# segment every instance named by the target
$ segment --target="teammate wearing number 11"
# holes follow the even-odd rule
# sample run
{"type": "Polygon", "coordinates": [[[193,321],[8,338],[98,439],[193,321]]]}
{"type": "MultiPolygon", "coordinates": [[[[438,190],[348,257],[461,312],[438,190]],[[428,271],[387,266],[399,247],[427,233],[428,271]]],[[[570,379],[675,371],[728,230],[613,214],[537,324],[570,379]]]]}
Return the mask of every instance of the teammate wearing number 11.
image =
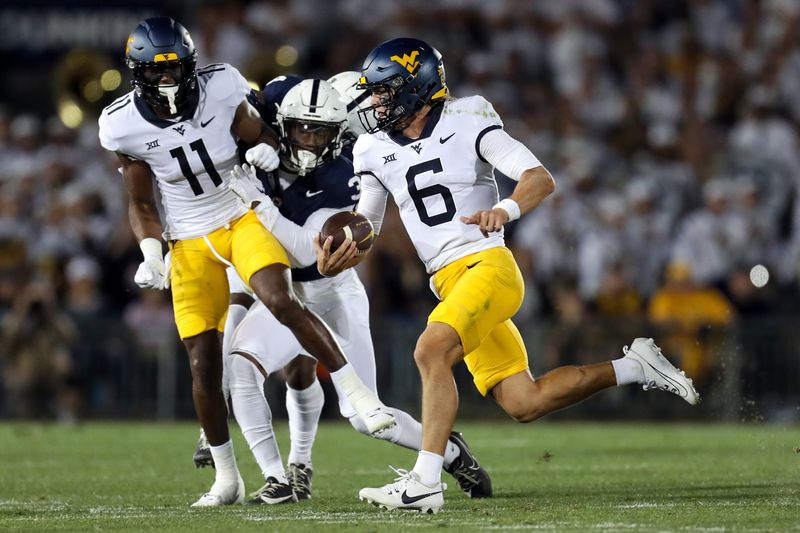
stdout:
{"type": "Polygon", "coordinates": [[[235,460],[227,426],[227,410],[221,389],[222,357],[218,332],[222,327],[230,293],[225,269],[232,266],[278,320],[290,329],[305,350],[326,365],[367,429],[373,433],[393,426],[395,419],[358,377],[326,325],[299,301],[292,289],[288,256],[278,241],[226,185],[232,168],[239,163],[237,145],[239,139],[252,146],[245,154],[248,162],[268,171],[278,167],[277,139],[246,99],[251,87],[235,68],[223,63],[196,69],[197,51],[187,30],[169,17],[153,17],[140,22],[128,38],[124,57],[133,76],[134,89],[104,109],[99,120],[101,145],[118,155],[129,196],[129,218],[144,256],[134,280],[142,287],[162,289],[171,284],[176,325],[189,354],[195,408],[209,442],[216,469],[216,481],[208,492],[195,502],[195,506],[220,506],[243,501],[244,488],[235,460]],[[162,232],[172,251],[171,272],[167,272],[162,253],[162,232]],[[153,176],[160,191],[164,225],[158,211],[152,183],[153,176]]]}
{"type": "MultiPolygon", "coordinates": [[[[616,361],[579,367],[560,367],[534,381],[528,369],[528,357],[520,334],[510,319],[522,303],[524,285],[518,266],[503,240],[503,225],[536,208],[555,189],[553,178],[528,149],[505,132],[501,120],[488,101],[479,96],[451,98],[448,94],[441,54],[425,42],[402,37],[381,44],[365,58],[359,87],[372,91],[372,106],[361,110],[369,134],[359,136],[353,151],[354,168],[361,178],[362,194],[356,210],[368,217],[379,234],[388,196],[392,194],[406,229],[431,277],[431,288],[440,299],[416,345],[414,355],[422,380],[422,448],[412,471],[396,470],[400,478],[384,487],[361,489],[359,497],[381,507],[437,512],[443,507],[441,476],[442,456],[459,404],[451,367],[464,359],[480,393],[491,396],[514,420],[525,423],[573,404],[605,388],[634,382],[672,392],[694,405],[699,399],[690,382],[662,356],[651,339],[638,338],[616,361]],[[518,182],[510,198],[499,201],[493,168],[518,182]]],[[[353,256],[331,256],[326,243],[317,247],[318,267],[323,274],[331,275],[357,261],[353,256]]]]}

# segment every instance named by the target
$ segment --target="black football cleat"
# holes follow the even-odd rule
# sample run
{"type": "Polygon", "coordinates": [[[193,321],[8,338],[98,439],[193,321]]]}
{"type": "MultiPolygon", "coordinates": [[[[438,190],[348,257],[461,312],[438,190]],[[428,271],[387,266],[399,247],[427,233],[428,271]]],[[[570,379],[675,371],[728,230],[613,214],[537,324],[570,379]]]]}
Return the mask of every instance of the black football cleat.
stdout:
{"type": "Polygon", "coordinates": [[[210,450],[210,446],[202,429],[193,456],[193,460],[196,468],[202,468],[208,466],[215,467],[213,458],[210,450]]]}
{"type": "Polygon", "coordinates": [[[287,478],[298,500],[307,500],[311,499],[312,490],[311,488],[313,475],[313,471],[308,465],[291,463],[287,467],[287,478]]]}
{"type": "Polygon", "coordinates": [[[296,503],[298,500],[293,491],[292,487],[289,483],[279,482],[275,477],[268,477],[264,486],[252,496],[252,499],[248,500],[246,504],[265,504],[272,505],[286,503],[296,503]]]}
{"type": "Polygon", "coordinates": [[[492,485],[490,476],[480,465],[475,457],[470,450],[461,433],[453,431],[450,435],[449,440],[455,444],[460,450],[459,456],[448,466],[443,469],[453,476],[458,483],[461,489],[471,498],[488,498],[492,496],[492,485]]]}

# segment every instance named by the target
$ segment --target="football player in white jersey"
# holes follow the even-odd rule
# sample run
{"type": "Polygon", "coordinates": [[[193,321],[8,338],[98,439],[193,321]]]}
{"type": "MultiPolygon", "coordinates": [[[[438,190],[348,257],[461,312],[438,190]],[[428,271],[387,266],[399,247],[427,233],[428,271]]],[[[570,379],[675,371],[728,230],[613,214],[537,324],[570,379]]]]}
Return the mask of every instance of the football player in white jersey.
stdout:
{"type": "MultiPolygon", "coordinates": [[[[508,135],[492,105],[479,95],[453,99],[448,93],[440,53],[418,39],[400,38],[382,43],[367,56],[362,69],[361,87],[373,91],[371,108],[363,110],[375,125],[354,146],[354,168],[362,178],[362,195],[356,210],[367,216],[379,234],[387,197],[392,194],[405,227],[431,277],[431,288],[441,301],[428,317],[428,325],[417,341],[414,357],[422,378],[422,447],[412,471],[398,470],[399,479],[383,487],[361,489],[359,498],[383,507],[437,512],[444,506],[441,477],[442,455],[457,411],[458,399],[451,366],[464,360],[480,393],[489,394],[515,421],[528,422],[575,403],[603,389],[629,383],[669,390],[694,405],[699,399],[691,381],[665,359],[651,339],[637,338],[620,359],[600,364],[557,368],[536,380],[530,374],[523,340],[511,320],[523,298],[523,278],[503,239],[503,225],[532,210],[554,190],[554,179],[527,148],[508,135]],[[518,182],[510,198],[499,201],[493,168],[518,182]]],[[[353,254],[337,257],[330,255],[330,238],[317,246],[319,271],[330,276],[361,259],[353,254]]]]}
{"type": "Polygon", "coordinates": [[[369,429],[377,432],[394,424],[394,417],[383,409],[375,394],[360,380],[327,327],[297,300],[290,283],[289,260],[282,246],[225,185],[231,168],[237,163],[237,138],[252,146],[245,155],[248,162],[271,170],[279,164],[275,138],[246,99],[250,89],[245,79],[232,66],[220,63],[196,70],[197,51],[187,30],[169,17],[155,17],[141,21],[128,38],[124,57],[133,76],[134,90],[104,109],[99,120],[101,145],[118,155],[129,196],[129,219],[144,256],[134,279],[140,286],[159,289],[171,284],[176,325],[189,354],[195,408],[210,443],[216,467],[216,480],[209,492],[196,501],[194,506],[217,506],[243,501],[244,491],[227,428],[227,410],[221,390],[222,359],[218,331],[228,303],[228,285],[225,269],[232,265],[279,320],[293,331],[305,348],[333,371],[331,377],[341,385],[369,429]],[[162,232],[172,251],[171,272],[167,274],[162,252],[162,232]],[[163,225],[151,183],[155,177],[163,206],[163,225]]]}
{"type": "MultiPolygon", "coordinates": [[[[265,195],[255,174],[236,168],[229,185],[248,206],[258,202],[254,212],[284,246],[292,259],[294,287],[300,299],[333,330],[362,380],[376,393],[375,362],[369,323],[369,305],[365,289],[353,269],[327,279],[318,272],[313,243],[327,217],[344,209],[353,209],[359,195],[359,179],[355,177],[349,148],[343,148],[348,116],[348,104],[330,84],[323,80],[305,80],[291,88],[282,99],[277,116],[281,149],[281,165],[275,173],[264,180],[265,195]]],[[[226,366],[234,414],[267,482],[251,502],[272,504],[311,498],[311,450],[323,401],[322,390],[314,374],[316,364],[295,366],[288,380],[287,406],[292,440],[288,476],[283,467],[271,423],[271,413],[263,395],[263,383],[266,376],[284,367],[292,360],[310,360],[297,354],[305,352],[290,331],[276,320],[265,306],[257,302],[247,313],[230,340],[231,355],[226,366]]],[[[462,490],[474,498],[491,496],[491,480],[471,453],[461,434],[454,432],[449,436],[444,455],[444,468],[456,478],[462,490]]],[[[391,409],[398,424],[373,436],[419,451],[422,441],[421,424],[403,411],[391,409]]],[[[372,435],[358,418],[346,396],[339,389],[340,411],[360,433],[372,435]]],[[[263,92],[283,94],[272,83],[263,92]]],[[[273,83],[294,83],[290,80],[279,80],[273,83]]],[[[267,108],[275,104],[266,101],[267,108]]]]}

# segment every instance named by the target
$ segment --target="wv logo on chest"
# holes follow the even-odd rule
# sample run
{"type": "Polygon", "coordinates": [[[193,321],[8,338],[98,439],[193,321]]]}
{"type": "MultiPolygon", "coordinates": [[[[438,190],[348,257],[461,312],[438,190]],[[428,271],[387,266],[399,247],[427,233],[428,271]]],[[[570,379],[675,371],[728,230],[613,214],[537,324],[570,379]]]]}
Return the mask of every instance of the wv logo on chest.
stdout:
{"type": "Polygon", "coordinates": [[[416,144],[411,145],[411,148],[418,154],[420,154],[422,149],[422,144],[421,142],[416,144]]]}
{"type": "Polygon", "coordinates": [[[185,127],[182,123],[181,125],[171,128],[182,136],[185,134],[185,127]]]}

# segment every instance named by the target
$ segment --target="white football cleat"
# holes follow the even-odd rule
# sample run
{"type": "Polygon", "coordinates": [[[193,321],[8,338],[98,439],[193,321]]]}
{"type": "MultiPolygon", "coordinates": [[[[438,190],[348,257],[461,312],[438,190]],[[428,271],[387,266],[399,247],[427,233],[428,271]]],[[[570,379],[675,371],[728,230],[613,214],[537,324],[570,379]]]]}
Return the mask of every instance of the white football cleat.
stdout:
{"type": "Polygon", "coordinates": [[[399,476],[394,482],[378,488],[364,488],[359,491],[359,499],[388,510],[400,509],[435,514],[442,510],[444,504],[443,491],[447,488],[446,484],[440,482],[432,486],[422,483],[417,473],[391,467],[399,476]]]}
{"type": "Polygon", "coordinates": [[[378,398],[369,390],[367,395],[365,394],[359,398],[350,398],[351,403],[358,416],[364,423],[369,432],[374,435],[386,429],[393,427],[396,423],[396,418],[386,406],[382,404],[378,398]]]}
{"type": "Polygon", "coordinates": [[[675,367],[665,358],[652,338],[636,338],[631,345],[623,348],[624,357],[632,359],[640,363],[643,369],[645,381],[643,389],[647,391],[655,388],[676,394],[690,404],[695,405],[699,403],[700,397],[693,385],[692,379],[686,377],[684,372],[675,367]]]}
{"type": "Polygon", "coordinates": [[[368,411],[361,417],[369,432],[374,435],[384,430],[395,426],[396,422],[395,416],[384,406],[380,405],[381,406],[368,411]]]}
{"type": "Polygon", "coordinates": [[[245,492],[245,485],[240,475],[236,483],[215,481],[210,490],[190,506],[193,507],[214,507],[242,503],[244,502],[245,492]]]}

